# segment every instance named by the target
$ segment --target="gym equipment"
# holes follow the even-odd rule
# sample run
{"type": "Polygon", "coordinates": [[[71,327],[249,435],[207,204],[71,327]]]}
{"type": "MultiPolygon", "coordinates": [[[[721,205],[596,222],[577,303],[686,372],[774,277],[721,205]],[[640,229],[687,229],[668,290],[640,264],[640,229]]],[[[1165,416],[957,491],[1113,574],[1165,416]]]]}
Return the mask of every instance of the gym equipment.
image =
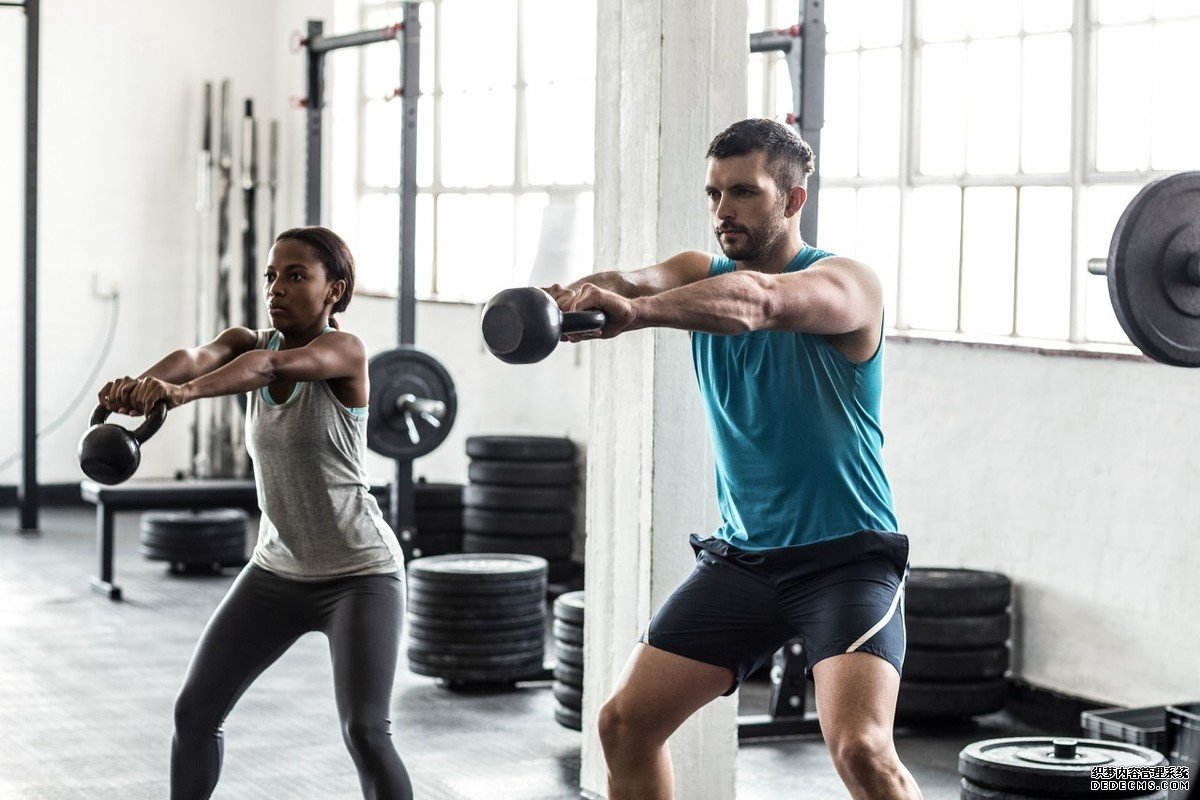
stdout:
{"type": "Polygon", "coordinates": [[[218,572],[225,567],[243,566],[246,562],[246,537],[247,513],[239,509],[221,509],[206,512],[184,512],[152,511],[142,515],[139,530],[139,552],[148,559],[168,561],[170,573],[178,574],[191,571],[192,566],[218,572]]]}
{"type": "Polygon", "coordinates": [[[367,435],[369,447],[377,453],[396,459],[410,460],[430,452],[443,442],[453,426],[457,409],[457,401],[454,383],[447,370],[430,354],[411,346],[402,346],[378,354],[369,360],[370,391],[367,435]]]}
{"type": "Polygon", "coordinates": [[[914,681],[902,680],[897,701],[896,716],[898,720],[907,721],[941,719],[961,719],[989,714],[1005,709],[1008,693],[1008,682],[1001,677],[989,680],[969,681],[914,681]]]}
{"type": "MultiPolygon", "coordinates": [[[[1132,744],[1072,738],[1011,737],[981,741],[967,745],[959,754],[959,771],[965,782],[963,787],[1019,793],[1016,797],[1047,798],[1079,798],[1096,796],[1092,791],[1093,769],[1102,768],[1120,769],[1153,768],[1167,765],[1161,753],[1132,744]]],[[[1104,791],[1105,796],[1119,797],[1146,796],[1146,790],[1104,791]]]]}
{"type": "Polygon", "coordinates": [[[472,483],[494,486],[548,487],[575,486],[577,481],[573,463],[565,461],[530,462],[511,460],[483,460],[475,459],[468,466],[468,480],[472,483]]]}
{"type": "Polygon", "coordinates": [[[561,510],[571,508],[575,501],[575,492],[573,488],[516,487],[512,486],[499,487],[475,484],[466,487],[462,500],[467,507],[477,508],[507,510],[519,512],[532,511],[561,510]]]}
{"type": "Polygon", "coordinates": [[[798,638],[789,641],[773,655],[771,671],[772,689],[767,713],[756,715],[738,715],[738,739],[744,741],[771,737],[792,736],[819,733],[820,727],[817,712],[808,710],[809,686],[805,677],[802,641],[798,638]]]}
{"type": "Polygon", "coordinates": [[[1012,586],[1008,577],[998,573],[966,569],[926,568],[912,568],[906,584],[905,609],[907,614],[917,616],[952,617],[988,615],[1002,612],[1011,604],[1012,586]]]}
{"type": "Polygon", "coordinates": [[[1010,638],[1012,625],[1011,614],[1005,613],[980,616],[926,617],[906,614],[905,618],[908,643],[909,647],[953,649],[988,647],[1003,645],[1010,638]]]}
{"type": "MultiPolygon", "coordinates": [[[[573,461],[576,456],[576,447],[570,439],[559,437],[535,436],[471,436],[466,441],[466,453],[471,459],[531,462],[552,462],[573,461]]],[[[560,469],[568,468],[572,465],[558,464],[560,469]]]]}
{"type": "Polygon", "coordinates": [[[549,677],[543,664],[545,613],[546,561],[524,555],[485,555],[451,555],[422,558],[409,565],[409,592],[408,661],[412,672],[438,678],[446,685],[479,682],[512,682],[549,677]]]}
{"type": "Polygon", "coordinates": [[[131,432],[122,426],[104,422],[112,412],[102,406],[97,406],[93,412],[89,425],[78,445],[77,452],[82,470],[91,479],[107,485],[121,484],[135,473],[140,463],[140,447],[164,424],[167,414],[166,403],[158,403],[138,428],[131,432]]]}
{"type": "Polygon", "coordinates": [[[976,681],[1003,677],[1010,665],[1010,652],[1007,646],[944,651],[910,648],[906,651],[903,668],[904,679],[908,681],[976,681]]]}
{"type": "Polygon", "coordinates": [[[585,616],[585,594],[582,590],[561,594],[553,603],[555,646],[557,660],[553,670],[554,680],[552,690],[556,700],[555,719],[565,727],[581,731],[581,717],[584,668],[582,646],[585,616]]]}
{"type": "Polygon", "coordinates": [[[1136,195],[1123,213],[1113,233],[1107,263],[1108,284],[1113,308],[1122,327],[1133,343],[1147,355],[1163,363],[1186,367],[1200,367],[1200,172],[1187,172],[1168,176],[1149,183],[1136,195]]]}
{"type": "Polygon", "coordinates": [[[529,364],[542,360],[554,350],[562,335],[599,331],[605,323],[605,314],[597,310],[562,312],[553,298],[544,290],[534,287],[522,287],[503,290],[494,296],[485,306],[482,317],[483,338],[489,351],[502,361],[512,364],[529,364]]]}
{"type": "Polygon", "coordinates": [[[240,160],[240,187],[242,191],[242,277],[243,281],[242,300],[242,323],[252,330],[258,329],[257,297],[261,290],[257,251],[257,190],[259,182],[258,134],[252,99],[245,99],[242,122],[240,160]]]}

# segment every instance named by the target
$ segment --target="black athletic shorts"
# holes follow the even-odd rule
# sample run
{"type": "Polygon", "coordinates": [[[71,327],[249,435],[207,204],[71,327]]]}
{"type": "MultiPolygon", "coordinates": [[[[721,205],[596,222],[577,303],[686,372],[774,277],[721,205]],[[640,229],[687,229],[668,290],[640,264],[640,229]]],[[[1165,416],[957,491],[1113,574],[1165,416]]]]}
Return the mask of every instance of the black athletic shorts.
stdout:
{"type": "Polygon", "coordinates": [[[786,642],[801,636],[809,679],[814,664],[827,657],[850,652],[869,652],[886,660],[901,672],[906,644],[903,613],[903,594],[908,571],[908,538],[902,534],[873,531],[860,532],[803,546],[746,552],[718,538],[689,537],[696,554],[696,568],[659,609],[639,641],[674,654],[730,669],[734,676],[729,695],[786,642]]]}

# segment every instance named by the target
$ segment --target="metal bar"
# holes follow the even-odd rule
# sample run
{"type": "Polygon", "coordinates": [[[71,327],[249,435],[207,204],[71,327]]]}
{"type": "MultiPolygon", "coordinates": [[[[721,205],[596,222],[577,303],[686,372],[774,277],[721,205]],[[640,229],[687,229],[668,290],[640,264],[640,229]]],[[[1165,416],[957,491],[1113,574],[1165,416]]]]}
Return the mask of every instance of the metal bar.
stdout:
{"type": "Polygon", "coordinates": [[[1091,49],[1092,34],[1087,28],[1089,0],[1075,0],[1072,28],[1072,84],[1071,153],[1072,227],[1070,265],[1070,305],[1068,326],[1068,341],[1075,343],[1086,341],[1086,326],[1085,309],[1087,285],[1085,242],[1086,218],[1083,206],[1085,193],[1083,183],[1090,167],[1094,164],[1089,144],[1091,116],[1089,76],[1092,56],[1091,49]]]}
{"type": "Polygon", "coordinates": [[[309,35],[306,41],[308,52],[320,55],[335,50],[382,42],[400,38],[401,26],[395,25],[377,29],[330,37],[323,36],[318,30],[314,36],[310,22],[309,35]]]}
{"type": "Polygon", "coordinates": [[[40,0],[28,0],[24,4],[27,17],[25,86],[26,92],[25,123],[25,173],[24,200],[25,222],[23,239],[24,259],[24,334],[23,450],[21,482],[19,487],[20,529],[23,533],[37,531],[39,526],[39,486],[37,480],[37,310],[38,179],[39,65],[40,0]]]}
{"type": "Polygon", "coordinates": [[[416,152],[418,132],[418,102],[420,87],[420,37],[419,4],[405,4],[403,20],[403,37],[400,41],[401,51],[402,123],[400,144],[401,152],[401,167],[399,201],[399,252],[400,256],[398,292],[397,323],[398,343],[402,346],[415,344],[415,244],[416,230],[415,217],[417,193],[416,176],[417,167],[416,152]]]}
{"type": "Polygon", "coordinates": [[[800,104],[797,108],[797,124],[801,135],[812,148],[818,168],[809,179],[807,207],[802,215],[800,224],[802,240],[811,245],[816,245],[819,219],[820,163],[820,138],[824,120],[824,96],[826,49],[826,28],[823,15],[823,0],[802,0],[802,10],[800,30],[799,78],[800,104]]]}
{"type": "MultiPolygon", "coordinates": [[[[322,158],[322,125],[321,114],[323,102],[323,75],[324,59],[322,53],[310,46],[307,50],[307,82],[306,115],[307,120],[306,159],[305,225],[319,225],[321,220],[322,158]]],[[[310,43],[320,38],[324,23],[319,20],[308,20],[308,39],[310,43]]]]}
{"type": "Polygon", "coordinates": [[[23,2],[0,2],[0,7],[14,7],[23,8],[27,5],[23,2]]]}
{"type": "Polygon", "coordinates": [[[794,26],[791,30],[783,31],[767,31],[750,34],[750,53],[756,53],[773,52],[777,51],[786,53],[792,50],[800,34],[799,26],[794,26]]]}
{"type": "Polygon", "coordinates": [[[242,279],[243,285],[242,312],[243,324],[252,330],[258,329],[257,296],[258,292],[257,241],[258,232],[257,215],[257,190],[259,173],[257,124],[253,114],[253,101],[246,98],[242,123],[241,166],[241,187],[243,195],[242,240],[242,279]]]}
{"type": "Polygon", "coordinates": [[[122,600],[122,589],[113,583],[114,575],[114,510],[101,501],[97,505],[96,516],[96,528],[99,558],[98,575],[92,577],[89,582],[93,588],[105,594],[113,601],[122,600]]]}

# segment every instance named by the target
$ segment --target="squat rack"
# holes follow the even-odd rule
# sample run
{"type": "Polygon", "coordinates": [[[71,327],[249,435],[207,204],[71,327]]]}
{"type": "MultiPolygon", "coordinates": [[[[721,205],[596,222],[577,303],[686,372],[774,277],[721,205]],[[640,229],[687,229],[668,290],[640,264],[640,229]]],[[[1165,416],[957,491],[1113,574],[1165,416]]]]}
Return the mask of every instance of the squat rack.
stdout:
{"type": "Polygon", "coordinates": [[[0,2],[0,7],[16,7],[25,10],[26,20],[25,112],[24,146],[23,311],[23,397],[22,469],[18,492],[20,532],[33,533],[39,529],[39,508],[40,494],[37,476],[37,294],[38,108],[40,0],[23,0],[23,2],[0,2]]]}
{"type": "MultiPolygon", "coordinates": [[[[417,115],[419,90],[420,46],[419,4],[410,2],[404,6],[402,22],[382,28],[335,36],[324,36],[322,20],[308,20],[307,36],[300,41],[307,51],[307,97],[299,102],[306,109],[307,123],[306,150],[305,221],[306,225],[319,225],[322,214],[322,158],[325,55],[335,50],[393,41],[401,47],[399,87],[393,96],[401,99],[402,123],[400,136],[401,168],[399,195],[399,281],[397,297],[397,339],[401,348],[415,344],[415,241],[417,115]]],[[[397,535],[415,528],[415,512],[412,458],[397,458],[395,462],[395,473],[390,489],[390,522],[397,535]]]]}

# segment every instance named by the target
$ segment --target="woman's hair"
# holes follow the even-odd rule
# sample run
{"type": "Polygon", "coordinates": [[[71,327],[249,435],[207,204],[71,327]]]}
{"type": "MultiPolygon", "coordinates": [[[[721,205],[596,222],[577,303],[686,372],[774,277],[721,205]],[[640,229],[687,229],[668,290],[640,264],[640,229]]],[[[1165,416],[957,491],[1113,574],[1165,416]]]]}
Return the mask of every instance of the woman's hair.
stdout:
{"type": "MultiPolygon", "coordinates": [[[[334,232],[321,226],[309,226],[285,230],[276,237],[275,242],[286,240],[298,241],[308,245],[314,252],[324,267],[329,282],[343,280],[346,284],[346,290],[334,305],[331,311],[331,316],[346,310],[354,291],[356,270],[354,258],[346,242],[334,232]]],[[[331,319],[331,325],[338,327],[331,319]]]]}

